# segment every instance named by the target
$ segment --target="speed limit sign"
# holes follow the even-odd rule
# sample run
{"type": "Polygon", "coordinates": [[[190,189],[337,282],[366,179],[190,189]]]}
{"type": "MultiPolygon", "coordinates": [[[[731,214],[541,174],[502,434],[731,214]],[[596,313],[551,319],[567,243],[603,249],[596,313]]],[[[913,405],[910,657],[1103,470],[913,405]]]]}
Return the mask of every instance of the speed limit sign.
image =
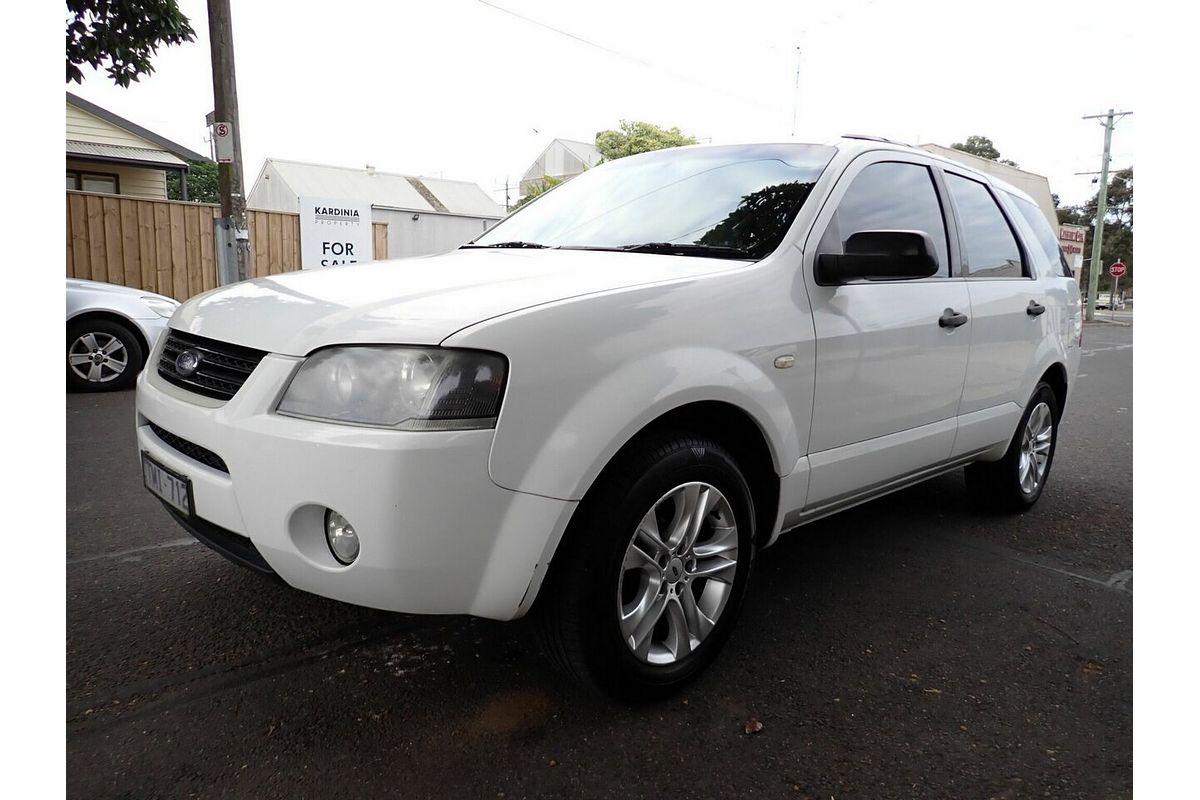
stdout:
{"type": "Polygon", "coordinates": [[[233,132],[231,123],[217,121],[212,124],[212,137],[216,162],[221,163],[232,163],[234,154],[233,132]]]}

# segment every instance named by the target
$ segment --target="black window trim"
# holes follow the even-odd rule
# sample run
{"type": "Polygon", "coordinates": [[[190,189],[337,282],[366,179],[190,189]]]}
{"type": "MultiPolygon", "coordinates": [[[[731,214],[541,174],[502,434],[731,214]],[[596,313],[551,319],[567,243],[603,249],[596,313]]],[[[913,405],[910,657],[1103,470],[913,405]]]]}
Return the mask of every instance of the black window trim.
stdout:
{"type": "MultiPolygon", "coordinates": [[[[112,179],[114,187],[113,195],[120,195],[120,176],[115,173],[96,172],[90,170],[68,169],[66,171],[67,176],[74,176],[76,187],[75,191],[87,191],[82,188],[84,177],[90,177],[112,179]]],[[[110,194],[106,192],[90,192],[96,194],[110,194]]]]}
{"type": "MultiPolygon", "coordinates": [[[[968,280],[983,281],[1001,281],[1036,280],[1027,247],[1012,218],[1009,210],[998,196],[995,188],[988,182],[966,172],[940,165],[935,171],[952,175],[979,184],[984,187],[1000,212],[1017,247],[1021,260],[1022,276],[1005,276],[973,275],[959,262],[961,277],[968,280]]],[[[961,254],[965,257],[965,241],[963,240],[962,227],[959,223],[960,213],[949,189],[949,183],[945,182],[947,197],[955,219],[955,230],[961,254]]]]}
{"type": "MultiPolygon", "coordinates": [[[[1070,273],[1070,267],[1062,248],[1058,230],[1047,221],[1047,226],[1055,237],[1058,253],[1058,259],[1052,259],[1048,265],[1050,272],[1044,277],[1069,278],[1074,279],[1074,275],[1070,273]]],[[[1034,209],[1038,215],[1042,215],[1042,211],[1032,199],[1018,195],[1008,190],[1002,190],[1006,202],[1011,203],[1024,225],[1030,229],[1035,241],[1039,238],[1036,228],[1021,209],[1022,202],[1034,209]]],[[[1039,241],[1037,246],[1042,249],[1039,241]]]]}
{"type": "Polygon", "coordinates": [[[921,167],[928,170],[941,213],[946,235],[948,262],[946,276],[936,275],[925,278],[897,281],[882,281],[855,283],[849,285],[895,285],[946,281],[965,277],[958,274],[960,244],[952,218],[953,213],[949,196],[939,174],[940,166],[934,159],[900,151],[880,149],[863,152],[850,161],[841,171],[816,214],[805,241],[805,251],[809,240],[813,242],[814,255],[811,273],[815,280],[816,257],[820,255],[819,246],[847,191],[860,174],[871,166],[884,163],[895,163],[921,167]],[[857,166],[860,159],[865,162],[849,180],[835,202],[834,198],[850,171],[857,166]],[[817,226],[826,208],[833,203],[833,209],[818,233],[817,226]]]}

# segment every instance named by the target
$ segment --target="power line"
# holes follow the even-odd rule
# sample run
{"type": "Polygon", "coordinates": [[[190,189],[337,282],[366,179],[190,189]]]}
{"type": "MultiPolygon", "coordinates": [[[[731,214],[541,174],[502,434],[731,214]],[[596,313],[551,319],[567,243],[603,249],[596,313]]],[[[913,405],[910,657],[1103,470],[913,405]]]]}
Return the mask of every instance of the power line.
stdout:
{"type": "Polygon", "coordinates": [[[524,21],[568,38],[611,55],[637,64],[653,71],[659,71],[676,79],[706,90],[728,95],[773,111],[778,110],[763,101],[720,87],[710,85],[691,76],[677,72],[634,55],[620,51],[499,5],[488,0],[476,0],[481,4],[524,21]]]}

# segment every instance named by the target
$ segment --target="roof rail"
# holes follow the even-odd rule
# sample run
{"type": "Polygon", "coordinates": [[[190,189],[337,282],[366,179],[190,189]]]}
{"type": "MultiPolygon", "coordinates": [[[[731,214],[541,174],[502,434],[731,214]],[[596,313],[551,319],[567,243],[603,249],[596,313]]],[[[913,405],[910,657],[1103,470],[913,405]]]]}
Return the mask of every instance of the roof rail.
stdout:
{"type": "Polygon", "coordinates": [[[901,142],[883,137],[863,134],[843,134],[842,138],[861,140],[873,141],[898,145],[905,146],[912,146],[904,142],[901,142]]]}

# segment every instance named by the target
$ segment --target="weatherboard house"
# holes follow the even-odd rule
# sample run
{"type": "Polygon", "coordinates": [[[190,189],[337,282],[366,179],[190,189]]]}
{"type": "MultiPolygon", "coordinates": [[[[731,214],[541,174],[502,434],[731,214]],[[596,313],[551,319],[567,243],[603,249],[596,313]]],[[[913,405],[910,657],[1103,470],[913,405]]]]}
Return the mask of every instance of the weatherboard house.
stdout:
{"type": "Polygon", "coordinates": [[[329,201],[327,210],[332,218],[345,211],[336,201],[370,204],[373,223],[387,223],[387,258],[398,258],[447,252],[479,236],[504,216],[504,209],[493,201],[481,187],[471,182],[381,172],[372,168],[348,168],[271,158],[266,160],[248,195],[248,206],[252,208],[296,213],[300,209],[299,197],[311,197],[329,201]]]}
{"type": "Polygon", "coordinates": [[[187,177],[192,162],[209,162],[210,159],[67,91],[66,96],[66,190],[161,199],[167,199],[167,173],[176,173],[181,177],[181,199],[187,199],[187,177]]]}

